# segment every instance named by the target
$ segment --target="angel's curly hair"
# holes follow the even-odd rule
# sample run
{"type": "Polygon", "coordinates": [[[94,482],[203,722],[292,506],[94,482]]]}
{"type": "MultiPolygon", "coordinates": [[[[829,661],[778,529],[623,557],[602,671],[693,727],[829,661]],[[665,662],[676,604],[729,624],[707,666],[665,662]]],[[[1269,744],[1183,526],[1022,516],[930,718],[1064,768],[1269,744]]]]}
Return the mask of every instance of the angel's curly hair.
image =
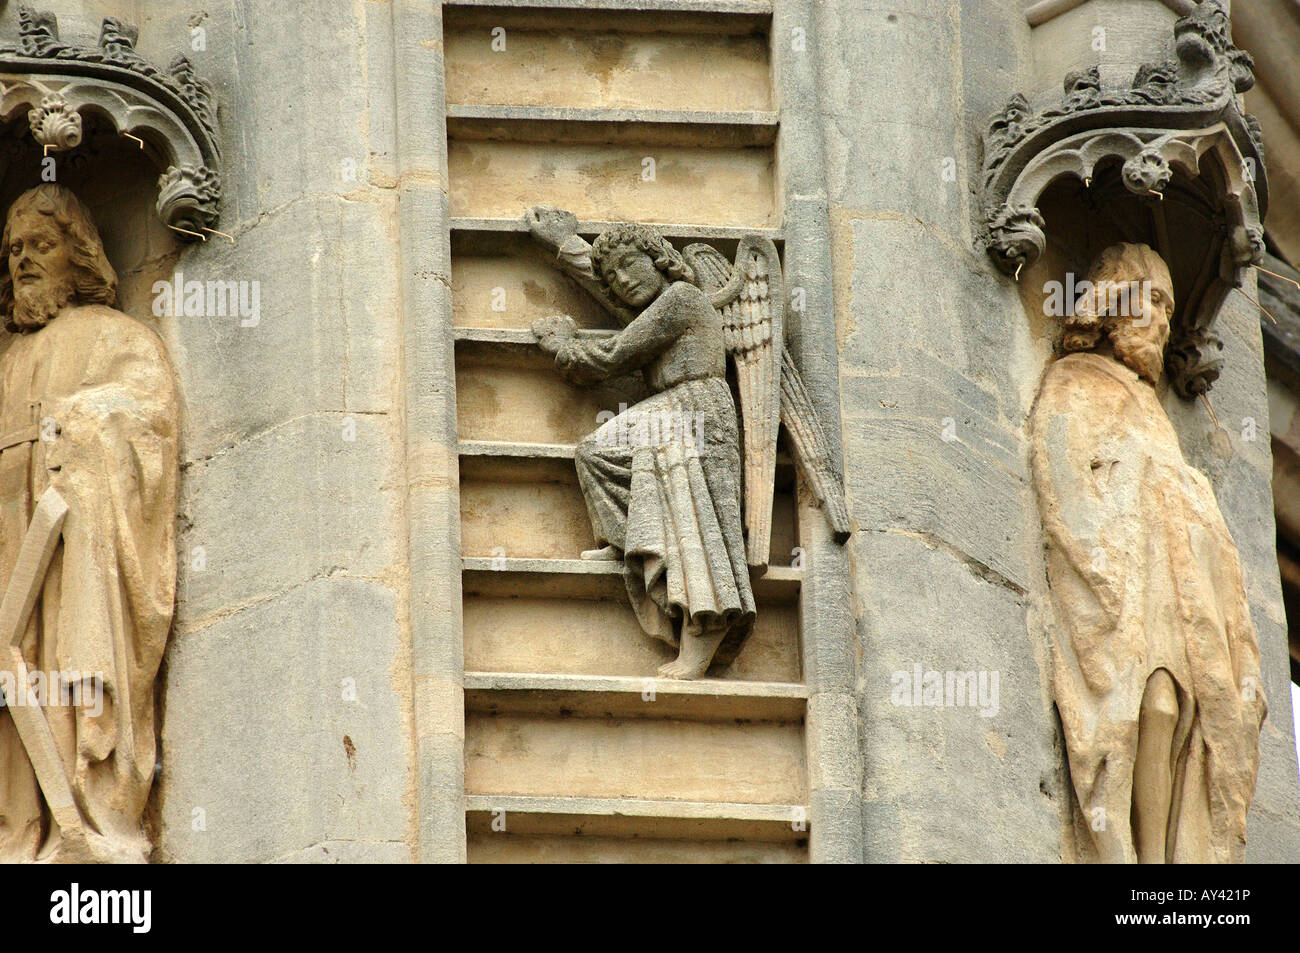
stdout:
{"type": "Polygon", "coordinates": [[[695,278],[693,270],[679,251],[672,246],[661,234],[651,227],[635,223],[618,223],[600,234],[592,244],[591,259],[596,276],[602,285],[606,284],[603,273],[604,264],[622,249],[633,248],[646,254],[657,268],[670,281],[684,281],[694,284],[695,278]]]}
{"type": "MultiPolygon", "coordinates": [[[[1143,243],[1119,243],[1103,249],[1087,273],[1087,279],[1095,288],[1110,284],[1124,285],[1132,281],[1162,277],[1172,285],[1167,264],[1154,249],[1143,243]]],[[[1110,332],[1117,318],[1109,314],[1096,314],[1092,307],[1077,310],[1065,319],[1062,347],[1065,352],[1089,351],[1095,349],[1110,332]]]]}

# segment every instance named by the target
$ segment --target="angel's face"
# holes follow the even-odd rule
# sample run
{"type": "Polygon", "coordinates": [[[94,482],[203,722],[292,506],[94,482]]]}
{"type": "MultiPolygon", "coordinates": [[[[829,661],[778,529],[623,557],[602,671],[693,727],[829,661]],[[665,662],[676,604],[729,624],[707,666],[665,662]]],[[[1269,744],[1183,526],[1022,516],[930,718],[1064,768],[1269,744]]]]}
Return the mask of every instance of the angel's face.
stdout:
{"type": "Polygon", "coordinates": [[[602,277],[615,294],[630,306],[643,307],[653,301],[664,288],[666,283],[664,276],[655,266],[649,255],[637,248],[627,246],[616,250],[602,263],[602,277]]]}

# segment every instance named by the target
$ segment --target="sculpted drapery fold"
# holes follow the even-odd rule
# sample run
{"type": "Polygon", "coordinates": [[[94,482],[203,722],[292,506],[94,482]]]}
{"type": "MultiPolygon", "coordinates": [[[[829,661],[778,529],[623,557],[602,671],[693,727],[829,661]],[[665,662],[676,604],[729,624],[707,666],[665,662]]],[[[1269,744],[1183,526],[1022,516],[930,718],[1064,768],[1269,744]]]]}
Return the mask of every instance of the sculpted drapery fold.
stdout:
{"type": "Polygon", "coordinates": [[[107,290],[93,297],[111,303],[114,280],[86,211],[67,190],[47,185],[22,196],[11,210],[5,236],[15,314],[30,312],[28,320],[15,320],[0,357],[0,432],[14,436],[0,454],[0,579],[8,580],[37,500],[48,487],[54,487],[69,507],[61,539],[21,646],[27,666],[50,677],[49,702],[44,711],[83,824],[65,831],[52,821],[22,736],[8,712],[0,712],[0,859],[144,861],[149,849],[140,822],[155,770],[154,684],[170,628],[177,577],[174,532],[178,471],[178,403],[172,369],[159,336],[145,325],[103,303],[85,304],[85,259],[97,260],[107,290]],[[80,704],[57,704],[57,682],[85,682],[80,704]],[[44,292],[47,305],[33,310],[24,302],[44,292]]]}
{"type": "Polygon", "coordinates": [[[1052,679],[1076,795],[1098,859],[1111,862],[1235,862],[1243,858],[1246,820],[1258,770],[1258,733],[1267,707],[1259,681],[1259,652],[1239,556],[1206,477],[1185,461],[1177,436],[1155,393],[1172,305],[1172,287],[1165,264],[1145,245],[1125,245],[1106,250],[1090,276],[1100,289],[1066,326],[1066,356],[1048,366],[1030,421],[1033,480],[1044,529],[1051,607],[1052,679]],[[1130,281],[1149,285],[1134,313],[1123,317],[1103,305],[1107,282],[1130,281]]]}
{"type": "Polygon", "coordinates": [[[680,255],[658,235],[639,226],[621,226],[600,237],[591,255],[574,263],[579,273],[595,274],[591,265],[604,265],[606,286],[628,305],[630,319],[623,329],[604,339],[578,340],[571,320],[563,317],[540,322],[534,327],[543,349],[554,355],[559,372],[576,384],[588,384],[639,369],[654,394],[608,420],[581,441],[575,451],[576,468],[597,543],[603,548],[583,554],[588,559],[621,559],[630,601],[644,632],[680,648],[679,659],[660,670],[667,677],[699,677],[710,664],[731,661],[748,634],[755,614],[741,519],[739,427],[735,405],[727,384],[722,319],[703,291],[682,278],[690,273],[680,255]]]}
{"type": "Polygon", "coordinates": [[[622,560],[631,603],[645,632],[679,647],[679,659],[660,668],[663,677],[699,678],[711,664],[731,662],[751,629],[756,610],[749,576],[767,572],[771,550],[774,479],[779,428],[784,425],[798,469],[824,513],[836,542],[844,543],[851,533],[841,476],[829,441],[784,341],[784,284],[778,250],[769,239],[752,234],[739,238],[734,263],[707,243],[694,243],[679,251],[652,227],[630,224],[611,226],[590,245],[577,232],[578,218],[565,210],[536,205],[524,218],[533,237],[554,256],[554,263],[624,327],[609,337],[581,337],[572,318],[562,315],[537,321],[532,328],[543,351],[554,356],[559,372],[578,385],[639,371],[654,395],[603,423],[575,447],[577,471],[599,548],[582,554],[583,558],[622,560]],[[728,381],[728,359],[735,368],[735,397],[728,381]]]}

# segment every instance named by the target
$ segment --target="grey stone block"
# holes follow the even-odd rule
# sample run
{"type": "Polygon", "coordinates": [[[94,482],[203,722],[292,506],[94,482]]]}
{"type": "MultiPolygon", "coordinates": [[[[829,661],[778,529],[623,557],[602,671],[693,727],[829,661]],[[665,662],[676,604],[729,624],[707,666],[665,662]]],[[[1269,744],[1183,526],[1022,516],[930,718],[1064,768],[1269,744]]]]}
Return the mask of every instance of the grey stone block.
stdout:
{"type": "Polygon", "coordinates": [[[863,862],[863,832],[861,803],[859,793],[853,790],[831,789],[810,792],[809,814],[814,823],[810,859],[814,863],[854,864],[863,862]]]}
{"type": "Polygon", "coordinates": [[[233,608],[264,600],[312,578],[340,573],[356,576],[379,576],[399,558],[401,486],[396,474],[397,462],[391,459],[385,418],[365,415],[324,414],[299,417],[208,459],[195,462],[183,474],[182,524],[178,539],[181,569],[175,628],[181,634],[207,624],[233,608]],[[195,569],[198,546],[205,568],[195,569]],[[355,440],[348,441],[349,421],[355,428],[355,440]]]}
{"type": "Polygon", "coordinates": [[[868,859],[916,861],[1058,861],[1060,855],[1059,756],[1052,741],[1055,724],[1037,649],[1028,634],[1025,598],[1002,586],[990,584],[946,551],[901,533],[871,532],[857,534],[853,540],[860,637],[864,649],[859,690],[863,745],[868,859]],[[918,699],[896,693],[901,685],[910,687],[916,664],[929,671],[986,673],[984,698],[963,699],[956,693],[941,706],[894,703],[918,699]],[[871,818],[881,802],[897,805],[897,847],[884,833],[871,830],[871,818]],[[997,676],[996,698],[992,690],[994,672],[997,676]]]}
{"type": "Polygon", "coordinates": [[[166,858],[185,862],[267,861],[337,840],[387,842],[407,839],[408,768],[402,700],[395,686],[401,656],[394,591],[374,583],[338,578],[314,580],[267,602],[222,619],[202,631],[176,637],[167,656],[159,800],[162,820],[161,847],[166,858]]]}
{"type": "Polygon", "coordinates": [[[233,246],[209,243],[188,254],[178,266],[185,281],[256,281],[260,290],[260,319],[255,326],[242,326],[239,316],[173,317],[159,322],[176,364],[188,411],[183,451],[185,460],[202,458],[293,417],[315,411],[387,412],[395,399],[392,383],[401,364],[400,294],[385,241],[388,230],[383,207],[331,197],[311,198],[269,217],[233,246]],[[336,241],[347,241],[349,254],[340,255],[336,241]]]}
{"type": "Polygon", "coordinates": [[[833,203],[862,212],[903,211],[909,216],[960,232],[963,177],[947,183],[942,180],[942,161],[951,156],[959,167],[966,162],[963,137],[953,102],[960,94],[960,82],[945,69],[958,52],[950,4],[942,0],[922,0],[906,4],[832,0],[819,6],[821,29],[819,59],[827,164],[827,187],[833,203]]]}

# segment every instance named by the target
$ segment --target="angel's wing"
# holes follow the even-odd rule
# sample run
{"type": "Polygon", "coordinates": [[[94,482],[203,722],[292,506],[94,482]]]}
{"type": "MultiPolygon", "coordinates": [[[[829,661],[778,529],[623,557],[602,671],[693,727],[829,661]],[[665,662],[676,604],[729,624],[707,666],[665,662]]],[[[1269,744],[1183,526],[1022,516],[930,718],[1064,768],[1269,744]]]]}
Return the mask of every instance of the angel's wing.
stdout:
{"type": "Polygon", "coordinates": [[[791,449],[806,482],[821,506],[831,528],[834,541],[842,544],[849,538],[851,530],[844,496],[842,476],[837,468],[830,444],[796,366],[788,351],[783,351],[781,374],[782,405],[781,416],[791,449]]]}
{"type": "Polygon", "coordinates": [[[771,241],[754,235],[741,238],[734,266],[712,246],[696,243],[683,249],[683,255],[694,270],[698,283],[722,314],[725,346],[736,367],[743,432],[743,510],[749,566],[765,570],[769,559],[776,456],[781,407],[781,357],[783,350],[783,295],[781,267],[776,248],[771,241]]]}

